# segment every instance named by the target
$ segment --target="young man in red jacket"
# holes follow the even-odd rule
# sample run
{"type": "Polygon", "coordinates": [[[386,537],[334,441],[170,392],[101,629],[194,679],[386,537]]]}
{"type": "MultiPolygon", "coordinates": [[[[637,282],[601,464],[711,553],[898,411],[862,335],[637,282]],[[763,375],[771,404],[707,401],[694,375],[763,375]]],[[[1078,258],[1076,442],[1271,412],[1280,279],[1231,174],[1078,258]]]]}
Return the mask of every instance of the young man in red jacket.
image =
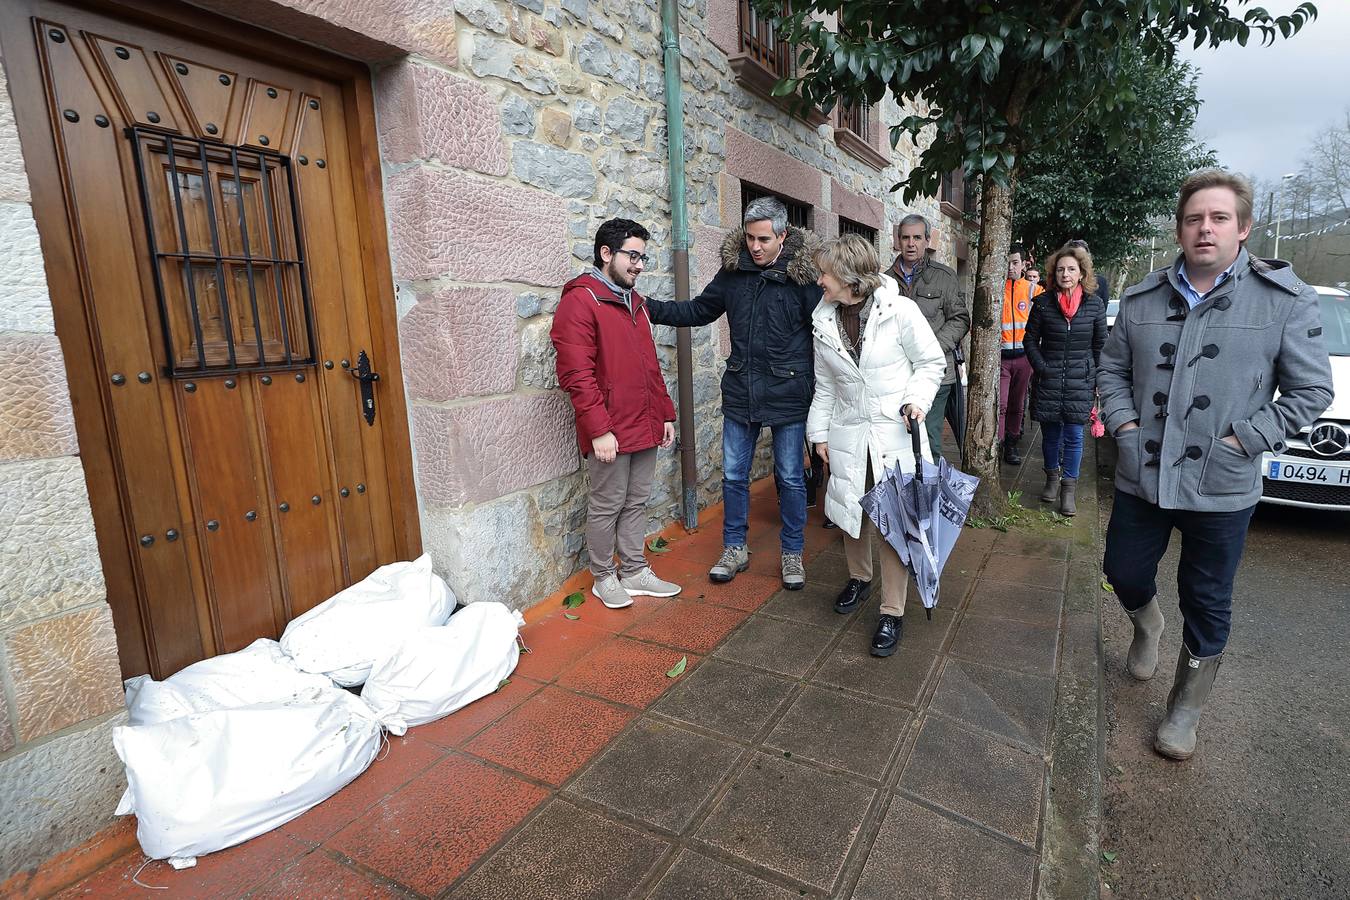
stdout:
{"type": "Polygon", "coordinates": [[[647,501],[653,484],[658,448],[669,448],[674,440],[675,411],[660,368],[644,299],[633,287],[649,260],[644,251],[650,234],[642,225],[627,219],[611,219],[599,226],[594,243],[594,269],[566,283],[551,329],[559,384],[569,395],[575,412],[577,436],[590,481],[586,538],[594,584],[592,592],[608,608],[628,607],[634,596],[673,597],[681,586],[658,579],[647,563],[644,552],[647,501]],[[614,566],[616,546],[620,565],[614,566]]]}

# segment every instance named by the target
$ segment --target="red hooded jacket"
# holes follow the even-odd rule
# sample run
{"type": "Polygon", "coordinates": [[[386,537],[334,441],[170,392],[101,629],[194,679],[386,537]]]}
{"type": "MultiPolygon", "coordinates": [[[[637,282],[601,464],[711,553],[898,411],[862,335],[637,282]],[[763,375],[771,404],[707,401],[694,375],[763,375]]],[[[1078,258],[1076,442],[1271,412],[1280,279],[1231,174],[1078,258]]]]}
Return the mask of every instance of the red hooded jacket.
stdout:
{"type": "Polygon", "coordinates": [[[556,366],[560,387],[568,392],[576,415],[578,443],[583,457],[593,452],[592,439],[613,431],[620,453],[633,453],[660,445],[664,423],[676,420],[675,407],[668,393],[657,357],[645,300],[636,291],[632,292],[632,313],[601,279],[586,273],[566,283],[550,332],[557,356],[556,366]]]}

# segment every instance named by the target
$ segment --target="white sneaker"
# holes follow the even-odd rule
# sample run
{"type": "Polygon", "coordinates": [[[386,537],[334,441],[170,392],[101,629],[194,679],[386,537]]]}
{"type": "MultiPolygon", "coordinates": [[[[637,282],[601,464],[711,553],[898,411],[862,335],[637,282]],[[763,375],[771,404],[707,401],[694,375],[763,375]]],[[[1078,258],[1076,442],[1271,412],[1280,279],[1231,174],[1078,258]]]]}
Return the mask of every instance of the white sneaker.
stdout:
{"type": "Polygon", "coordinates": [[[679,585],[664,581],[657,576],[650,567],[645,567],[636,574],[619,580],[622,587],[630,596],[672,597],[679,594],[682,589],[679,585]]]}
{"type": "Polygon", "coordinates": [[[621,585],[616,575],[612,574],[595,582],[592,588],[592,592],[607,608],[616,609],[627,607],[633,603],[630,595],[621,585]]]}

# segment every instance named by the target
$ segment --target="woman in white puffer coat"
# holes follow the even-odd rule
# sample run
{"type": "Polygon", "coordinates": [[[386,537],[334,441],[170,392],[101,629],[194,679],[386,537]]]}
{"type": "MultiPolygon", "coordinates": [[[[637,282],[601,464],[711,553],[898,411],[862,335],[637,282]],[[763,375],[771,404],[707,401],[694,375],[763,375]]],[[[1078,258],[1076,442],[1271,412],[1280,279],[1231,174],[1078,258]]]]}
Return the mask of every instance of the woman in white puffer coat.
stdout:
{"type": "MultiPolygon", "coordinates": [[[[882,273],[875,248],[860,235],[848,234],[827,243],[816,255],[824,297],[813,313],[816,388],[805,433],[830,468],[825,504],[826,516],[843,531],[850,578],[834,605],[842,615],[854,611],[870,592],[873,569],[871,547],[872,523],[861,510],[860,499],[889,467],[899,466],[905,473],[915,470],[910,428],[919,429],[924,456],[932,459],[927,437],[921,424],[940,385],[946,366],[944,353],[917,304],[901,294],[895,281],[882,273]]],[[[895,550],[883,542],[881,563],[883,593],[878,624],[870,649],[873,655],[885,657],[894,653],[900,638],[909,577],[895,550]]]]}

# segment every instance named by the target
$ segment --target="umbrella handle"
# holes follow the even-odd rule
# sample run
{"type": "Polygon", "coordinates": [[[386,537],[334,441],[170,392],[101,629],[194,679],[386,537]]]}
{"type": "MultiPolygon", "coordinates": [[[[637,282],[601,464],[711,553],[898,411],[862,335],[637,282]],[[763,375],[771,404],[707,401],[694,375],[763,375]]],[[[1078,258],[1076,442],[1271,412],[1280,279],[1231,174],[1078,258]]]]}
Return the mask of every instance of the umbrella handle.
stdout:
{"type": "Polygon", "coordinates": [[[903,416],[911,437],[915,463],[915,470],[916,476],[921,476],[923,471],[922,464],[922,453],[920,431],[913,419],[903,416]]]}

